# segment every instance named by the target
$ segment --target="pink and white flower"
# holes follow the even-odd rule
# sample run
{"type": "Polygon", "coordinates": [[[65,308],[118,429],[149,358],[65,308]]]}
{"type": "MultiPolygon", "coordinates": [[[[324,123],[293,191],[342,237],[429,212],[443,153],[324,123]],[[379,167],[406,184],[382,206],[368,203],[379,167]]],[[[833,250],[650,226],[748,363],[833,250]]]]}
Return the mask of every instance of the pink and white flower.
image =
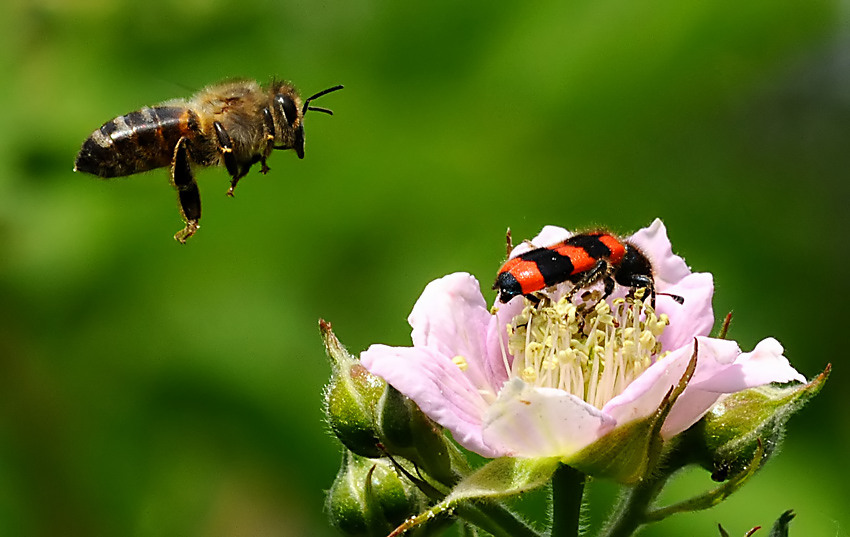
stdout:
{"type": "MultiPolygon", "coordinates": [[[[520,296],[490,313],[476,278],[459,272],[428,283],[408,319],[412,329],[413,347],[372,346],[361,354],[361,364],[417,403],[423,412],[449,431],[461,445],[486,457],[561,457],[564,461],[621,425],[650,416],[683,375],[698,344],[696,371],[664,422],[661,432],[665,439],[677,435],[698,421],[722,395],[773,382],[806,381],[784,358],[782,345],[770,337],[760,342],[752,351],[743,353],[735,342],[707,337],[714,322],[712,307],[713,283],[710,273],[692,273],[682,258],[674,255],[663,224],[657,220],[628,239],[652,261],[657,292],[683,296],[684,305],[660,294],[656,309],[615,296],[600,303],[589,313],[564,300],[542,307],[532,307],[520,296]]],[[[531,243],[535,246],[550,245],[569,236],[568,231],[548,225],[531,243]]],[[[512,256],[531,247],[521,244],[512,256]]]]}

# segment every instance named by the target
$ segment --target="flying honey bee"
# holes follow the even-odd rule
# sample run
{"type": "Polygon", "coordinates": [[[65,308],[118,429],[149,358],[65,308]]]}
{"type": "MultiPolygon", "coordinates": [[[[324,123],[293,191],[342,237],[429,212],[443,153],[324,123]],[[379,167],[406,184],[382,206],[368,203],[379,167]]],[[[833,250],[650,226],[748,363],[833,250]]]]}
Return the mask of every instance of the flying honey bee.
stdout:
{"type": "Polygon", "coordinates": [[[302,101],[297,90],[290,83],[275,81],[265,87],[254,81],[236,80],[207,87],[188,100],[178,99],[129,113],[107,122],[87,138],[76,158],[74,170],[93,174],[105,178],[125,176],[170,165],[172,182],[177,191],[180,210],[186,226],[175,234],[175,239],[183,244],[198,230],[201,213],[200,193],[193,173],[193,165],[202,166],[224,165],[232,179],[227,195],[232,197],[238,182],[259,161],[263,175],[269,171],[266,161],[273,149],[294,149],[299,159],[304,157],[304,139],[303,120],[308,109],[332,115],[332,110],[309,105],[313,100],[344,87],[338,85],[319,92],[302,101]]]}

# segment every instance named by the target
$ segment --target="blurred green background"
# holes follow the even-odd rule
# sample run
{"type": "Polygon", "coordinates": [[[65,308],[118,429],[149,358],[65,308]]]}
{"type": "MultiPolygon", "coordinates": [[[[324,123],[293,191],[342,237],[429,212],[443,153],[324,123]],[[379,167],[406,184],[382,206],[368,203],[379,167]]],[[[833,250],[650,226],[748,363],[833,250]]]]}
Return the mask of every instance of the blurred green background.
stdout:
{"type": "MultiPolygon", "coordinates": [[[[14,536],[255,536],[334,535],[323,515],[323,495],[336,473],[340,451],[321,420],[321,390],[328,373],[316,321],[325,317],[354,353],[374,342],[408,344],[406,317],[426,282],[453,271],[470,271],[488,288],[504,255],[504,230],[510,225],[516,240],[533,236],[545,223],[580,229],[600,225],[625,234],[663,217],[676,250],[696,269],[715,273],[717,316],[735,310],[731,335],[747,350],[766,335],[779,338],[796,367],[810,378],[831,361],[836,369],[823,394],[792,421],[783,452],[744,490],[711,511],[676,517],[647,529],[647,536],[716,535],[719,521],[735,536],[794,507],[793,535],[848,535],[850,490],[847,370],[841,345],[847,313],[850,110],[850,13],[846,4],[818,1],[545,0],[532,2],[244,1],[10,0],[0,11],[3,122],[0,149],[0,534],[14,536]],[[240,183],[236,199],[225,198],[229,178],[223,168],[198,173],[204,208],[201,231],[184,247],[171,238],[182,225],[166,169],[108,182],[70,171],[81,142],[104,121],[147,105],[191,94],[205,85],[233,76],[291,79],[306,95],[341,82],[346,88],[319,101],[336,115],[307,115],[307,156],[300,162],[292,152],[275,152],[267,177],[254,171],[240,183]]],[[[694,493],[711,483],[697,471],[676,482],[671,497],[694,493]]],[[[611,488],[600,484],[593,494],[608,502],[611,488]]],[[[592,521],[608,509],[597,504],[592,521]]]]}

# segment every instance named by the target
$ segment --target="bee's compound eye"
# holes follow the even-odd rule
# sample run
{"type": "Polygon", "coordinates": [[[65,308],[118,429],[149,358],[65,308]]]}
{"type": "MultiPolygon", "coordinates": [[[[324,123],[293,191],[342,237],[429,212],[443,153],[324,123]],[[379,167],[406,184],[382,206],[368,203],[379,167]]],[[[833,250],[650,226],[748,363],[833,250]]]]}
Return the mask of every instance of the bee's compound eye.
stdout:
{"type": "Polygon", "coordinates": [[[293,100],[287,95],[278,94],[277,98],[277,102],[283,113],[289,125],[293,125],[298,117],[298,110],[293,100]]]}

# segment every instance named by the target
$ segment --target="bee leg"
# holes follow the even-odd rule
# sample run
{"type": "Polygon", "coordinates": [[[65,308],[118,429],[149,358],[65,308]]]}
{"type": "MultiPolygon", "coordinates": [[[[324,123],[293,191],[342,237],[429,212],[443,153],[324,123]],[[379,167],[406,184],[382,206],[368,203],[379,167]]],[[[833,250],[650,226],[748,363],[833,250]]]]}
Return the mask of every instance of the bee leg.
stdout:
{"type": "Polygon", "coordinates": [[[198,187],[193,174],[186,145],[187,141],[185,137],[179,140],[176,146],[172,164],[172,181],[178,192],[178,197],[181,214],[186,223],[185,228],[175,234],[174,238],[179,242],[185,244],[186,240],[198,230],[201,213],[201,201],[198,187]]]}
{"type": "Polygon", "coordinates": [[[261,165],[261,173],[266,174],[270,169],[266,164],[266,160],[269,156],[274,148],[275,132],[274,122],[271,112],[268,107],[263,109],[263,117],[264,137],[266,141],[266,147],[260,159],[261,165]]]}
{"type": "Polygon", "coordinates": [[[234,154],[232,141],[227,131],[220,122],[216,121],[213,124],[218,142],[218,146],[219,150],[222,154],[226,169],[231,176],[231,185],[226,194],[230,197],[234,197],[234,191],[239,180],[244,176],[247,171],[243,172],[241,171],[234,154]]]}

